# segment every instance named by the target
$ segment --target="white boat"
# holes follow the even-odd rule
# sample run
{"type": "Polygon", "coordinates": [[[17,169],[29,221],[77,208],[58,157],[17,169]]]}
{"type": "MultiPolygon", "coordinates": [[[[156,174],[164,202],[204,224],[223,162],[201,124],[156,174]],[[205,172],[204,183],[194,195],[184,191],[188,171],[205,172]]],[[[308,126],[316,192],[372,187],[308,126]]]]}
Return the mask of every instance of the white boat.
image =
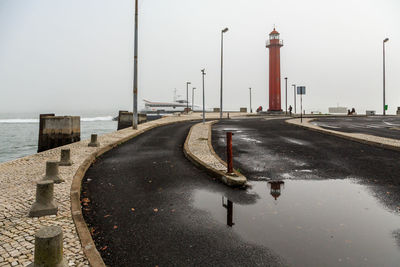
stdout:
{"type": "MultiPolygon", "coordinates": [[[[203,110],[202,106],[195,105],[191,106],[193,105],[190,103],[188,105],[186,100],[177,100],[173,102],[154,102],[146,100],[143,100],[145,104],[145,108],[140,111],[141,113],[152,114],[163,114],[179,112],[184,112],[187,107],[194,111],[201,111],[203,110]]],[[[210,109],[206,108],[207,112],[211,111],[210,109]]]]}

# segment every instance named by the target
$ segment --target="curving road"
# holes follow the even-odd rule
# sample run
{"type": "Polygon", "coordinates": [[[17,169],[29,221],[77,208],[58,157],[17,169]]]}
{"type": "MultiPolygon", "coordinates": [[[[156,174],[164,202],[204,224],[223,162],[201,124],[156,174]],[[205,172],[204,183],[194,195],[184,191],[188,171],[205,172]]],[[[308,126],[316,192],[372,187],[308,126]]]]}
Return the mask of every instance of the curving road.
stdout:
{"type": "Polygon", "coordinates": [[[82,197],[84,216],[92,231],[96,245],[107,265],[112,266],[330,266],[397,266],[400,261],[400,181],[398,177],[400,152],[386,150],[306,130],[286,123],[282,120],[250,119],[233,119],[220,122],[213,127],[213,146],[220,157],[225,158],[225,131],[233,131],[235,166],[248,177],[250,186],[247,190],[231,189],[217,182],[191,164],[183,155],[183,144],[192,123],[183,123],[156,128],[103,155],[88,171],[84,180],[82,197]]]}
{"type": "Polygon", "coordinates": [[[255,202],[258,196],[242,190],[233,190],[211,179],[208,175],[196,168],[185,158],[182,150],[185,139],[192,123],[182,123],[154,129],[116,148],[99,158],[86,174],[84,181],[82,199],[84,206],[84,217],[90,227],[97,247],[107,265],[112,266],[191,266],[195,265],[218,266],[279,266],[282,261],[268,248],[245,241],[226,224],[213,218],[210,213],[200,207],[196,201],[201,194],[218,194],[218,205],[221,200],[220,196],[226,196],[236,203],[247,205],[255,202]]]}

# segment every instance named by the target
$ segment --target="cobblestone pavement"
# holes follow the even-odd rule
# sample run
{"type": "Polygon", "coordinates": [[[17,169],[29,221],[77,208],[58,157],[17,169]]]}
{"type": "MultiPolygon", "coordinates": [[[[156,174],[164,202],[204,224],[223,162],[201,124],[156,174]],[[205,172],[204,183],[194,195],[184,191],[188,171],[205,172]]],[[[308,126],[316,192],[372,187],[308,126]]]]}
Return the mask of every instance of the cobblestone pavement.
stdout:
{"type": "MultiPolygon", "coordinates": [[[[98,137],[101,147],[93,148],[87,146],[88,140],[82,141],[29,156],[12,161],[0,164],[0,266],[25,266],[33,262],[34,242],[34,233],[42,227],[50,225],[57,225],[62,227],[64,236],[64,254],[69,266],[90,266],[82,250],[81,246],[70,211],[70,189],[73,177],[79,167],[88,156],[102,147],[115,142],[134,133],[133,129],[129,128],[98,137]],[[42,179],[45,173],[45,161],[50,160],[59,160],[61,148],[70,148],[73,165],[68,167],[59,167],[61,177],[66,182],[55,185],[54,196],[59,206],[59,210],[57,215],[38,218],[28,218],[28,212],[35,199],[36,182],[42,179]]],[[[139,125],[138,130],[142,130],[157,125],[180,121],[200,119],[200,114],[196,113],[191,115],[179,116],[170,116],[154,121],[139,125]]],[[[206,118],[219,118],[217,113],[207,113],[206,118]]],[[[243,113],[232,113],[231,116],[243,116],[243,113]]]]}
{"type": "Polygon", "coordinates": [[[214,169],[225,172],[227,167],[218,160],[210,151],[209,144],[208,146],[209,130],[210,125],[214,122],[208,122],[204,124],[197,124],[193,126],[192,131],[190,137],[188,141],[188,148],[193,155],[195,156],[207,165],[214,169]]]}

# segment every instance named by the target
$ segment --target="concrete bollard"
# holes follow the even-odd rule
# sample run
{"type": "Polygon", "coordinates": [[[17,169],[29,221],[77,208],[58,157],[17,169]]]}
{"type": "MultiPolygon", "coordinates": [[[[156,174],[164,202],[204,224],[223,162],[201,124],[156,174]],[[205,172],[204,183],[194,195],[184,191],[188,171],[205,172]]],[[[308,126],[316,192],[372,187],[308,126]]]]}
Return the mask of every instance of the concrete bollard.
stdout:
{"type": "Polygon", "coordinates": [[[59,166],[71,166],[73,164],[70,157],[71,153],[71,151],[68,147],[68,149],[62,149],[61,152],[61,156],[59,164],[59,166]]]}
{"type": "Polygon", "coordinates": [[[90,147],[99,147],[100,145],[100,144],[97,140],[97,134],[92,134],[91,136],[91,140],[89,144],[87,145],[90,147]]]}
{"type": "Polygon", "coordinates": [[[40,217],[48,215],[57,215],[58,210],[58,206],[54,200],[54,185],[53,181],[47,180],[45,181],[38,181],[36,189],[36,201],[32,206],[29,213],[29,217],[40,217]]]}
{"type": "Polygon", "coordinates": [[[37,231],[35,235],[35,241],[34,262],[27,266],[32,267],[64,267],[68,266],[66,261],[63,256],[63,239],[62,228],[58,226],[46,226],[37,231]]]}
{"type": "Polygon", "coordinates": [[[51,180],[55,183],[60,183],[65,181],[59,177],[59,170],[58,165],[59,167],[59,162],[54,160],[50,160],[46,162],[46,173],[43,179],[44,180],[51,180]]]}

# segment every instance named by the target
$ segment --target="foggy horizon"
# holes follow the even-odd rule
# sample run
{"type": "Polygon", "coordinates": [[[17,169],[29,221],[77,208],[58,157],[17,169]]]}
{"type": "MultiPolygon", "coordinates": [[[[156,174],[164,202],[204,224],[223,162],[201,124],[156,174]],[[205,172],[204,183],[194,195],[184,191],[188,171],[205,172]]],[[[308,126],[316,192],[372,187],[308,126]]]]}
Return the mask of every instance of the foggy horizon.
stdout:
{"type": "MultiPolygon", "coordinates": [[[[384,38],[390,38],[386,45],[386,102],[389,106],[388,114],[394,114],[400,103],[400,78],[397,74],[400,69],[400,2],[394,0],[376,1],[371,0],[331,1],[308,0],[304,1],[287,0],[278,2],[257,0],[249,2],[244,0],[196,1],[181,1],[141,0],[139,14],[139,109],[144,106],[142,99],[153,101],[173,101],[174,88],[186,100],[186,82],[190,80],[189,97],[191,102],[191,88],[196,87],[195,104],[201,105],[201,69],[205,68],[207,73],[205,82],[207,107],[219,107],[220,87],[220,46],[221,30],[227,26],[230,30],[224,34],[224,110],[237,110],[241,107],[249,107],[249,87],[252,88],[253,112],[259,105],[268,110],[268,50],[265,46],[269,34],[275,26],[285,44],[281,49],[281,105],[285,111],[285,77],[288,77],[288,106],[293,104],[293,84],[307,86],[307,93],[303,98],[303,107],[307,112],[316,111],[326,113],[329,107],[343,106],[363,114],[367,109],[382,114],[382,43],[384,38]]],[[[134,1],[58,1],[45,0],[27,1],[3,0],[0,4],[0,113],[52,112],[105,111],[132,110],[133,50],[133,29],[134,1]]]]}

